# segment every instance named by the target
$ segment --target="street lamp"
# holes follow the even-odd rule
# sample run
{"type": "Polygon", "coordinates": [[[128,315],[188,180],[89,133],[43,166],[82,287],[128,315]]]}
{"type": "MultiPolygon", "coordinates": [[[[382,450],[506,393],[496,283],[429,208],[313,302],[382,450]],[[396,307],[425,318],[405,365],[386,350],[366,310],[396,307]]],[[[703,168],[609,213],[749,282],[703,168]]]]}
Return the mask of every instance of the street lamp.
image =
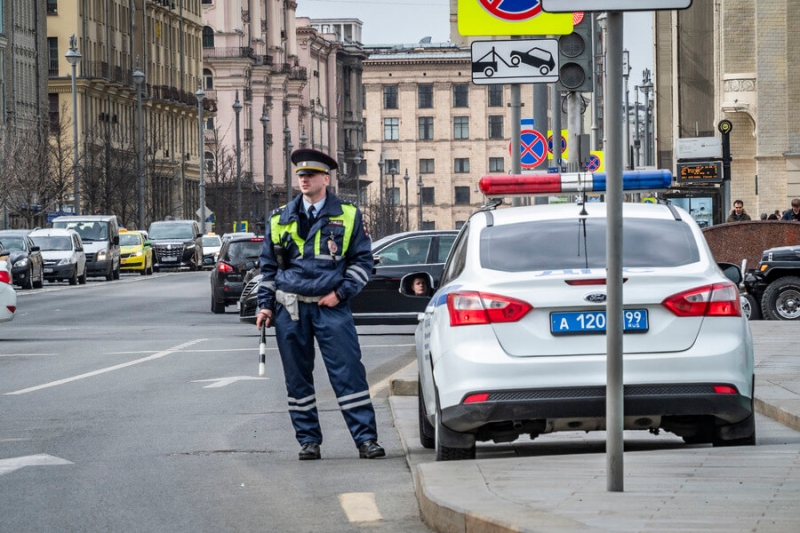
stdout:
{"type": "Polygon", "coordinates": [[[410,231],[409,224],[409,197],[408,186],[410,178],[407,168],[406,168],[404,177],[403,177],[405,184],[405,192],[406,208],[405,212],[406,226],[406,232],[410,231]]]}
{"type": "Polygon", "coordinates": [[[76,85],[76,68],[82,57],[77,48],[77,40],[75,34],[72,34],[70,38],[70,46],[69,50],[66,54],[66,58],[72,68],[72,98],[73,132],[74,155],[73,170],[74,191],[73,212],[76,215],[80,215],[80,186],[78,162],[79,153],[78,138],[77,90],[76,85]]]}
{"type": "Polygon", "coordinates": [[[625,141],[625,156],[624,161],[626,162],[625,169],[633,170],[631,154],[630,124],[629,101],[629,90],[628,85],[630,70],[630,54],[628,50],[623,50],[623,65],[624,91],[625,103],[624,101],[625,115],[624,133],[625,141]]]}
{"type": "Polygon", "coordinates": [[[199,189],[201,233],[206,234],[205,191],[204,164],[204,142],[203,119],[203,103],[205,95],[202,85],[202,78],[199,84],[199,88],[195,94],[198,101],[198,139],[199,161],[199,189]]]}
{"type": "Polygon", "coordinates": [[[145,74],[139,69],[139,58],[137,55],[137,67],[132,76],[137,89],[137,105],[138,127],[138,160],[139,194],[139,227],[143,232],[145,229],[145,190],[144,185],[145,181],[144,177],[143,144],[143,123],[142,96],[141,92],[143,84],[145,80],[145,74]]]}
{"type": "Polygon", "coordinates": [[[356,182],[356,206],[359,207],[360,205],[360,164],[362,161],[362,157],[358,154],[356,154],[353,159],[355,180],[356,182]]]}
{"type": "Polygon", "coordinates": [[[396,167],[392,167],[389,171],[392,177],[391,200],[391,225],[392,233],[396,232],[396,216],[395,185],[395,176],[398,172],[396,167]]]}
{"type": "Polygon", "coordinates": [[[232,107],[235,113],[236,143],[236,152],[237,204],[237,225],[236,232],[241,227],[242,219],[242,201],[241,178],[241,157],[240,134],[240,113],[243,107],[243,106],[239,100],[238,90],[236,90],[235,97],[235,101],[232,107]]]}
{"type": "Polygon", "coordinates": [[[301,149],[305,149],[307,144],[308,139],[305,133],[305,129],[303,125],[302,129],[301,134],[299,138],[300,143],[300,147],[301,149]]]}
{"type": "Polygon", "coordinates": [[[265,103],[262,108],[262,115],[259,119],[262,125],[263,131],[263,162],[265,205],[265,233],[268,228],[271,209],[270,186],[270,181],[268,173],[268,159],[267,161],[268,144],[267,127],[270,119],[267,115],[267,106],[265,103]]]}
{"type": "Polygon", "coordinates": [[[384,217],[384,177],[383,172],[384,162],[382,158],[378,160],[379,174],[379,184],[380,188],[379,193],[379,202],[381,217],[384,217]]]}
{"type": "Polygon", "coordinates": [[[418,230],[422,230],[423,224],[422,206],[423,202],[423,182],[422,177],[420,174],[417,182],[418,190],[419,201],[418,206],[418,230]]]}
{"type": "Polygon", "coordinates": [[[288,117],[285,117],[284,139],[285,141],[285,176],[286,198],[287,205],[292,198],[291,156],[293,145],[291,139],[291,131],[288,125],[288,117]]]}

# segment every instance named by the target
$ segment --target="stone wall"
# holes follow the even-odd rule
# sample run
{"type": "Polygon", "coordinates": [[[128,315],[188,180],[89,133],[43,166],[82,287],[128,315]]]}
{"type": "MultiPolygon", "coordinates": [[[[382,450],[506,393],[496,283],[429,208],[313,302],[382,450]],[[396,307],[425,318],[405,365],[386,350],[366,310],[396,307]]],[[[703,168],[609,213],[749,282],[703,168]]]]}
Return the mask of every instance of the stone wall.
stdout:
{"type": "Polygon", "coordinates": [[[800,244],[800,223],[783,221],[751,221],[745,222],[720,224],[703,229],[703,233],[716,261],[734,263],[740,266],[743,259],[747,259],[747,269],[755,268],[761,257],[763,251],[774,247],[796,245],[800,244]]]}

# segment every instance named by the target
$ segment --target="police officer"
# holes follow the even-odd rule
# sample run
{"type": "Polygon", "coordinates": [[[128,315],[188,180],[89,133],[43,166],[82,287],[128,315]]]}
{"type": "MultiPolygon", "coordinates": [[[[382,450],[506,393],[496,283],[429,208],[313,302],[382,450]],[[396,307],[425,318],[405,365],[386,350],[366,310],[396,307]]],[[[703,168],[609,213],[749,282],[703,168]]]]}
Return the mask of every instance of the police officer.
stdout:
{"type": "Polygon", "coordinates": [[[338,168],[335,160],[318,150],[301,149],[293,152],[290,159],[295,165],[302,194],[271,214],[260,259],[262,278],[259,288],[257,326],[274,324],[287,387],[289,412],[300,445],[299,460],[321,459],[322,432],[319,423],[313,376],[316,339],[340,408],[362,459],[384,457],[385,451],[377,442],[376,421],[356,331],[348,301],[367,284],[373,264],[370,239],[363,227],[361,212],[353,205],[343,201],[326,189],[330,182],[330,170],[338,168]]]}

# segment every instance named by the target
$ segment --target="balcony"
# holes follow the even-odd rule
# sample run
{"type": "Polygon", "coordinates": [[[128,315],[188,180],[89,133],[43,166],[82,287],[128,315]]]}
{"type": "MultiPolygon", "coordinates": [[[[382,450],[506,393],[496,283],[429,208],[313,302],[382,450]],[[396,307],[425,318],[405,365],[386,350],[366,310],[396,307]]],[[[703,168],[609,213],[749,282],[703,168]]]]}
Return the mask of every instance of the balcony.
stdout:
{"type": "Polygon", "coordinates": [[[721,110],[727,113],[742,112],[748,114],[756,125],[758,117],[757,82],[757,78],[755,73],[741,73],[737,74],[723,74],[723,89],[721,110]]]}
{"type": "Polygon", "coordinates": [[[214,59],[237,58],[254,58],[254,50],[250,47],[217,47],[213,48],[203,48],[203,59],[214,59]]]}

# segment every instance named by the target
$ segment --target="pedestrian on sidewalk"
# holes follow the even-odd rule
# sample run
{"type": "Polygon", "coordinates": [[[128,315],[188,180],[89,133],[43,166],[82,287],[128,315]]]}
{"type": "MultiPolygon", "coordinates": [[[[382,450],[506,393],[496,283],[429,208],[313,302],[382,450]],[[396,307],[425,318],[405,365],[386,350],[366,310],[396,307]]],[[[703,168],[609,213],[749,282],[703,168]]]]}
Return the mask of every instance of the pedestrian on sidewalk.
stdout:
{"type": "Polygon", "coordinates": [[[751,219],[750,215],[745,212],[743,206],[743,200],[735,200],[733,209],[730,214],[726,221],[727,222],[733,222],[750,221],[751,219]]]}
{"type": "Polygon", "coordinates": [[[791,202],[791,208],[783,212],[781,220],[788,221],[800,221],[800,198],[794,198],[791,202]]]}
{"type": "Polygon", "coordinates": [[[361,458],[371,459],[384,456],[386,451],[378,444],[375,416],[357,334],[348,301],[367,284],[373,265],[371,241],[363,226],[362,215],[357,207],[340,199],[326,188],[330,183],[330,171],[337,168],[336,160],[314,149],[301,149],[292,152],[291,161],[295,164],[301,194],[270,215],[260,259],[262,278],[258,291],[257,327],[274,325],[287,388],[289,411],[297,440],[300,445],[299,460],[321,459],[320,446],[323,440],[318,414],[313,376],[316,339],[341,411],[361,458]]]}

